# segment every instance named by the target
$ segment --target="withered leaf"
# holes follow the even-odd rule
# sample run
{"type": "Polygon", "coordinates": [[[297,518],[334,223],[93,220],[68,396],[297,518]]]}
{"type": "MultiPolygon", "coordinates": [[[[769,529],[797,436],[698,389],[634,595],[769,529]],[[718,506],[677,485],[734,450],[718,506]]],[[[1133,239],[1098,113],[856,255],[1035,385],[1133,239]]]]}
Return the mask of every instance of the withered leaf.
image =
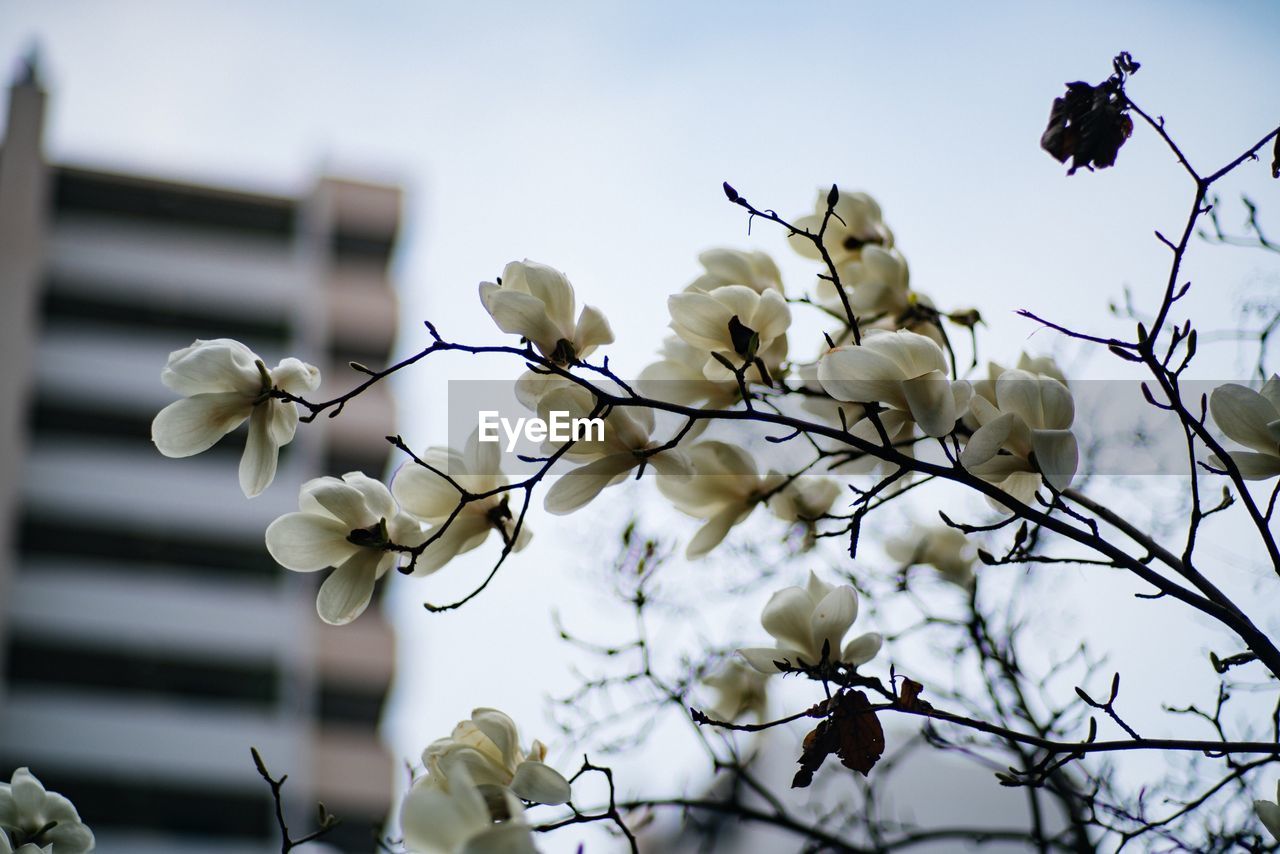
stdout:
{"type": "Polygon", "coordinates": [[[898,695],[897,705],[906,710],[916,710],[928,707],[928,704],[918,699],[923,690],[923,685],[909,678],[904,678],[903,683],[898,695]]]}
{"type": "Polygon", "coordinates": [[[1273,178],[1280,179],[1280,134],[1278,134],[1275,141],[1273,155],[1273,159],[1271,167],[1273,178]]]}
{"type": "Polygon", "coordinates": [[[1105,168],[1114,165],[1119,149],[1132,133],[1133,124],[1127,113],[1127,103],[1120,83],[1113,77],[1096,87],[1080,81],[1068,83],[1066,94],[1054,100],[1049,121],[1041,139],[1041,147],[1060,162],[1072,161],[1068,174],[1073,174],[1080,168],[1105,168]]]}
{"type": "Polygon", "coordinates": [[[858,691],[849,691],[832,699],[830,715],[820,722],[804,739],[802,754],[799,760],[800,767],[793,779],[792,788],[803,788],[811,785],[814,775],[829,755],[835,753],[844,766],[866,776],[883,754],[885,746],[883,730],[865,695],[858,691]]]}

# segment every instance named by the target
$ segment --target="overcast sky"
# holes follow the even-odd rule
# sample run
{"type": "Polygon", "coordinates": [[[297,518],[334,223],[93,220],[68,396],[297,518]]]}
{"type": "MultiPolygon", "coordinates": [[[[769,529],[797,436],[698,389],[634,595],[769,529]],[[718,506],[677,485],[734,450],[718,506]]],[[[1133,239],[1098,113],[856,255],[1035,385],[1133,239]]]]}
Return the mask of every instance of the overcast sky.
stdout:
{"type": "MultiPolygon", "coordinates": [[[[1273,2],[1022,3],[684,2],[611,3],[67,2],[0,0],[0,61],[15,59],[38,40],[53,97],[47,136],[53,158],[82,164],[271,190],[298,191],[321,170],[396,182],[408,190],[408,219],[396,265],[404,312],[402,350],[421,346],[418,320],[428,316],[451,338],[481,342],[497,334],[475,295],[476,284],[525,256],[565,269],[583,300],[602,307],[618,332],[613,361],[622,372],[639,370],[661,340],[667,320],[665,297],[697,275],[696,252],[717,244],[774,251],[791,289],[808,287],[813,269],[789,254],[779,233],[759,224],[749,238],[744,217],[723,200],[721,181],[785,215],[807,212],[820,185],[869,190],[879,198],[911,264],[913,284],[947,307],[979,306],[991,325],[987,355],[1009,362],[1023,347],[1049,352],[1056,342],[1011,312],[1025,306],[1067,323],[1123,332],[1103,309],[1126,285],[1149,298],[1161,289],[1167,255],[1151,233],[1180,227],[1190,197],[1187,182],[1148,129],[1140,127],[1114,170],[1072,177],[1036,146],[1052,101],[1067,80],[1101,81],[1119,49],[1143,62],[1129,93],[1152,114],[1162,114],[1194,162],[1213,169],[1259,138],[1280,116],[1280,6],[1273,2]]],[[[589,622],[598,602],[581,536],[617,523],[623,510],[594,507],[583,519],[532,518],[538,539],[471,608],[431,619],[418,605],[469,589],[494,553],[484,549],[425,582],[400,584],[395,598],[407,662],[390,731],[396,752],[411,756],[475,705],[496,705],[525,718],[536,736],[543,696],[572,684],[547,617],[548,602],[589,622]]],[[[1206,249],[1188,264],[1199,308],[1229,320],[1241,299],[1268,283],[1265,258],[1206,249]]],[[[404,434],[419,446],[445,438],[435,405],[444,388],[439,374],[401,381],[404,434]]],[[[1245,186],[1262,205],[1280,210],[1280,192],[1257,163],[1222,190],[1230,196],[1245,186]]],[[[514,365],[452,363],[450,377],[514,377],[514,365]]],[[[1211,358],[1208,372],[1235,376],[1245,361],[1232,349],[1211,358]]],[[[1079,375],[1111,376],[1111,360],[1076,361],[1079,375]]]]}

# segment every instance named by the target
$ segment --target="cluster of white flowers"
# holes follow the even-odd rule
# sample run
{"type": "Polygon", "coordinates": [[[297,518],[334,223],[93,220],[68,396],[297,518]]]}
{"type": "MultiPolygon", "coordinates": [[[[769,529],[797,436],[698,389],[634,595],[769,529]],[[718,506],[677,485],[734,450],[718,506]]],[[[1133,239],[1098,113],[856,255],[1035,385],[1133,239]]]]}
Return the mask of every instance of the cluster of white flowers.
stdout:
{"type": "Polygon", "coordinates": [[[13,772],[9,783],[0,783],[0,854],[84,854],[94,849],[95,839],[89,828],[81,822],[78,812],[67,798],[57,793],[46,791],[42,783],[25,767],[20,767],[13,772]]]}
{"type": "Polygon", "coordinates": [[[536,739],[527,751],[521,748],[517,729],[511,718],[494,708],[475,708],[470,719],[460,722],[449,737],[437,740],[427,747],[422,757],[426,772],[417,778],[403,801],[400,816],[406,847],[420,854],[481,854],[485,852],[534,852],[529,825],[523,819],[524,803],[554,805],[567,803],[572,795],[569,782],[545,761],[546,747],[536,739]]]}

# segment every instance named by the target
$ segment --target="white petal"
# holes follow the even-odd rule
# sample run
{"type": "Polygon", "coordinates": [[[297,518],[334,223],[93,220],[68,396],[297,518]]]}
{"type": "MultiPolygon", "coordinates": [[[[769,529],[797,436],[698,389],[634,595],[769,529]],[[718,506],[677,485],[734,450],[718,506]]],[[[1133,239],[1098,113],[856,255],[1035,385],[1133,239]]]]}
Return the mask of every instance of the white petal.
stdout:
{"type": "Polygon", "coordinates": [[[905,380],[902,385],[908,409],[925,434],[937,438],[947,435],[954,427],[958,413],[955,408],[955,402],[947,379],[937,371],[923,376],[905,380]]]}
{"type": "Polygon", "coordinates": [[[383,557],[383,552],[368,548],[362,548],[327,577],[319,589],[316,604],[318,613],[322,620],[332,625],[346,625],[365,611],[371,599],[378,575],[378,567],[383,557]]]}
{"type": "Polygon", "coordinates": [[[597,347],[613,343],[614,339],[614,334],[607,319],[598,308],[589,305],[584,307],[579,316],[574,335],[574,343],[577,348],[579,357],[587,355],[597,347]]]}
{"type": "Polygon", "coordinates": [[[799,656],[795,651],[775,648],[746,648],[737,650],[737,654],[753,668],[760,673],[771,674],[781,672],[775,661],[789,662],[793,666],[799,664],[799,656]]]}
{"type": "Polygon", "coordinates": [[[685,293],[668,297],[668,307],[674,329],[681,338],[694,347],[706,350],[721,349],[731,343],[728,327],[732,315],[726,306],[707,294],[695,293],[685,293]]]}
{"type": "Polygon", "coordinates": [[[548,320],[545,305],[532,295],[501,288],[482,293],[486,308],[500,329],[506,333],[519,335],[536,343],[545,355],[549,355],[561,336],[560,331],[548,320]]]}
{"type": "MultiPolygon", "coordinates": [[[[409,462],[401,466],[392,479],[391,492],[403,510],[417,517],[434,522],[447,518],[460,502],[460,493],[453,485],[439,475],[413,462],[409,462]]],[[[434,466],[438,460],[427,458],[434,466]]]]}
{"type": "Polygon", "coordinates": [[[1077,441],[1069,429],[1061,430],[1032,430],[1032,442],[1038,467],[1048,483],[1055,489],[1059,491],[1066,489],[1070,484],[1078,467],[1079,457],[1077,441]]]}
{"type": "Polygon", "coordinates": [[[250,416],[248,435],[245,447],[239,466],[239,482],[243,492],[248,497],[253,497],[261,493],[273,481],[277,468],[279,447],[272,435],[272,411],[270,405],[257,405],[250,416]]]}
{"type": "Polygon", "coordinates": [[[251,414],[253,408],[252,401],[237,392],[221,392],[196,395],[170,404],[158,413],[152,424],[152,440],[163,455],[175,458],[191,456],[212,447],[220,438],[233,430],[251,414]]]}
{"type": "Polygon", "coordinates": [[[1237,451],[1229,455],[1239,469],[1243,478],[1247,480],[1265,480],[1280,474],[1280,456],[1244,451],[1237,451]]]}
{"type": "Polygon", "coordinates": [[[295,358],[284,358],[270,373],[273,385],[289,393],[300,396],[317,389],[320,385],[321,377],[319,369],[312,365],[303,362],[295,358]]]}
{"type": "Polygon", "coordinates": [[[1280,841],[1280,805],[1274,802],[1263,800],[1254,800],[1254,807],[1259,819],[1275,840],[1280,841]]]}
{"type": "Polygon", "coordinates": [[[456,854],[539,854],[533,842],[532,832],[527,824],[521,821],[507,821],[491,826],[471,838],[456,854]]]}
{"type": "Polygon", "coordinates": [[[972,468],[990,461],[1007,442],[1016,417],[1013,413],[1005,413],[979,427],[968,440],[960,457],[960,464],[966,468],[972,468]]]}
{"type": "Polygon", "coordinates": [[[820,658],[824,643],[829,643],[829,658],[834,660],[839,653],[844,636],[855,621],[858,610],[857,594],[850,586],[842,585],[829,593],[819,604],[812,614],[812,652],[820,658]]]}
{"type": "MultiPolygon", "coordinates": [[[[463,512],[453,521],[440,537],[427,546],[415,563],[413,575],[418,576],[427,575],[441,568],[457,555],[473,550],[483,543],[492,529],[486,519],[476,515],[463,512]]],[[[434,535],[435,530],[428,533],[434,535]]]]}
{"type": "Polygon", "coordinates": [[[1276,419],[1277,415],[1274,405],[1260,394],[1239,384],[1225,384],[1215,389],[1210,396],[1210,411],[1216,424],[1230,438],[1256,451],[1273,454],[1277,454],[1277,442],[1267,428],[1268,423],[1276,419]]]}
{"type": "Polygon", "coordinates": [[[631,453],[618,453],[601,458],[560,476],[548,491],[544,501],[545,510],[556,515],[568,514],[590,503],[604,488],[623,479],[627,472],[639,465],[640,460],[631,453]]]}
{"type": "Polygon", "coordinates": [[[352,556],[360,548],[346,539],[351,530],[339,521],[314,514],[298,512],[281,516],[268,526],[265,536],[267,549],[273,558],[284,567],[298,571],[313,571],[341,564],[352,556]]]}
{"type": "Polygon", "coordinates": [[[763,628],[783,646],[803,651],[811,650],[815,647],[813,629],[814,604],[807,589],[799,587],[787,587],[774,593],[762,611],[761,622],[763,628]]]}
{"type": "Polygon", "coordinates": [[[361,472],[351,472],[343,475],[342,480],[360,493],[372,522],[382,519],[392,520],[397,514],[396,506],[388,489],[381,481],[369,477],[361,472]]]}
{"type": "Polygon", "coordinates": [[[309,483],[308,495],[326,512],[341,522],[349,531],[372,526],[380,520],[369,509],[365,495],[362,491],[344,480],[332,477],[326,477],[309,483]]]}
{"type": "Polygon", "coordinates": [[[853,638],[845,647],[841,654],[841,661],[854,666],[859,666],[871,660],[877,655],[883,644],[883,638],[880,634],[872,632],[853,638]]]}
{"type": "Polygon", "coordinates": [[[686,558],[693,559],[705,555],[721,543],[735,524],[745,518],[751,512],[735,505],[720,512],[707,521],[689,542],[686,548],[686,558]]]}
{"type": "Polygon", "coordinates": [[[559,772],[544,763],[536,761],[525,761],[518,766],[510,786],[512,792],[524,800],[549,805],[559,805],[567,802],[571,796],[571,789],[569,784],[559,772]]]}

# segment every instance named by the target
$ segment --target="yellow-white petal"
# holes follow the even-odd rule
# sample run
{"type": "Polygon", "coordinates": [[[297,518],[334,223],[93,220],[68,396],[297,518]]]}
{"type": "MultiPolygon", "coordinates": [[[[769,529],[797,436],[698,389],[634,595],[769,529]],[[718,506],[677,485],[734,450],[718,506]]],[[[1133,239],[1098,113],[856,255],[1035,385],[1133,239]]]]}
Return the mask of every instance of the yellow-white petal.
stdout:
{"type": "Polygon", "coordinates": [[[158,413],[152,424],[152,440],[163,455],[178,458],[195,455],[211,447],[223,436],[230,432],[251,415],[253,408],[252,400],[237,392],[220,392],[195,395],[169,404],[158,413]]]}
{"type": "Polygon", "coordinates": [[[250,416],[247,440],[239,466],[239,482],[245,497],[254,497],[264,491],[274,478],[277,468],[279,446],[272,435],[273,413],[270,404],[258,404],[250,416]]]}
{"type": "Polygon", "coordinates": [[[340,521],[311,513],[297,512],[281,516],[268,526],[265,536],[267,549],[276,562],[289,569],[297,571],[313,571],[342,564],[360,548],[346,540],[350,530],[340,521]]]}
{"type": "Polygon", "coordinates": [[[316,606],[320,618],[331,625],[346,625],[365,611],[371,599],[378,576],[378,569],[383,557],[382,551],[362,547],[358,552],[329,574],[318,591],[316,606]]]}

